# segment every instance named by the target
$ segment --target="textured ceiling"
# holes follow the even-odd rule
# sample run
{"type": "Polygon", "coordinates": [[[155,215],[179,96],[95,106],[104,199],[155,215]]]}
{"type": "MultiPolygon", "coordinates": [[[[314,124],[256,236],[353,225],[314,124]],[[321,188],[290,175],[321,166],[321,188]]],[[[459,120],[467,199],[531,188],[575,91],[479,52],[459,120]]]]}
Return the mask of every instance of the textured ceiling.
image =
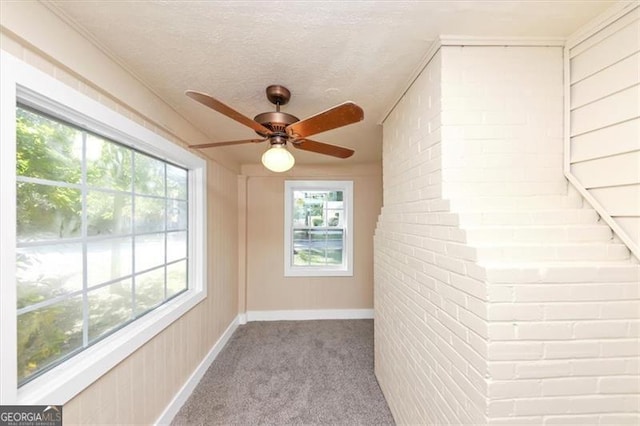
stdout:
{"type": "MultiPolygon", "coordinates": [[[[356,154],[346,161],[297,150],[292,151],[298,163],[357,162],[378,161],[381,157],[381,130],[378,121],[400,94],[431,44],[438,35],[556,37],[568,36],[613,3],[605,1],[559,1],[550,1],[188,1],[58,1],[46,2],[144,82],[156,93],[214,141],[245,139],[257,136],[250,130],[184,96],[186,88],[206,92],[249,117],[272,109],[264,94],[265,86],[282,83],[292,91],[292,101],[282,109],[302,119],[346,100],[354,101],[365,110],[364,122],[317,135],[312,139],[356,149],[356,154]]],[[[219,148],[243,163],[256,163],[267,147],[266,143],[219,148]]]]}

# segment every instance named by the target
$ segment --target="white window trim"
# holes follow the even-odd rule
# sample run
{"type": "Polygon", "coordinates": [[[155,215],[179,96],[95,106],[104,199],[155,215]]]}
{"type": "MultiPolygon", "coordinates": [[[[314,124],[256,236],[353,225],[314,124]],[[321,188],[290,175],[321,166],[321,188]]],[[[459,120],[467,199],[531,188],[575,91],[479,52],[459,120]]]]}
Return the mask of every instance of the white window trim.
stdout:
{"type": "Polygon", "coordinates": [[[304,276],[308,277],[317,276],[353,276],[353,207],[353,181],[286,180],[285,184],[284,245],[284,264],[285,277],[291,277],[304,276]],[[323,190],[332,191],[339,190],[344,191],[344,208],[346,219],[344,223],[344,264],[339,266],[293,266],[292,248],[293,222],[292,218],[293,206],[293,194],[294,190],[323,190]]]}
{"type": "Polygon", "coordinates": [[[0,52],[1,73],[0,78],[0,190],[3,207],[0,211],[0,346],[0,405],[59,405],[67,402],[203,300],[207,296],[206,207],[206,161],[81,93],[5,52],[0,52]],[[16,104],[18,100],[22,103],[53,114],[83,128],[185,168],[189,170],[189,231],[188,235],[189,277],[189,289],[182,294],[19,388],[17,382],[16,278],[15,274],[16,232],[16,162],[16,104]]]}

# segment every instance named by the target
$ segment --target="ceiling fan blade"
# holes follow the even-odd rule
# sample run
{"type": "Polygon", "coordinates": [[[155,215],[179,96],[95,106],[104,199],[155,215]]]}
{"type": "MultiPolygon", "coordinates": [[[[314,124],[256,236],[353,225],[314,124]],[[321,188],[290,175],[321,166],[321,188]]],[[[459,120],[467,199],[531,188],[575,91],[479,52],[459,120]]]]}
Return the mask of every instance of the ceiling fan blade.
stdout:
{"type": "Polygon", "coordinates": [[[297,138],[302,138],[361,121],[364,117],[363,111],[359,106],[352,102],[346,102],[336,106],[320,113],[287,126],[286,130],[288,134],[297,138]]]}
{"type": "Polygon", "coordinates": [[[205,93],[189,90],[184,93],[189,97],[214,110],[260,133],[266,135],[271,133],[271,131],[259,123],[245,116],[205,93]]]}
{"type": "Polygon", "coordinates": [[[221,142],[217,142],[201,144],[189,145],[189,148],[193,148],[198,149],[218,147],[225,146],[242,144],[251,143],[257,143],[266,141],[268,139],[253,139],[249,140],[241,140],[221,142]]]}
{"type": "Polygon", "coordinates": [[[297,141],[293,141],[292,144],[295,148],[299,149],[318,153],[332,156],[340,158],[347,158],[353,155],[354,151],[350,149],[306,139],[302,139],[297,141]]]}

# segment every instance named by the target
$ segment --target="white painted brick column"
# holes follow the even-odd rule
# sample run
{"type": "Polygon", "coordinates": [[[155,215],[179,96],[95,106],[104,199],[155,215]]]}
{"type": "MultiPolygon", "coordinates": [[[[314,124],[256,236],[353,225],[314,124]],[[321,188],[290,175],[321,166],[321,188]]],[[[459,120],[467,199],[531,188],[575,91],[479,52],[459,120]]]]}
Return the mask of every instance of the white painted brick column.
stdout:
{"type": "Polygon", "coordinates": [[[458,226],[459,217],[449,211],[448,201],[442,199],[441,92],[441,57],[438,53],[392,113],[384,127],[384,205],[375,235],[375,308],[376,374],[397,422],[410,424],[485,423],[487,400],[487,353],[486,288],[481,270],[474,264],[475,252],[464,243],[464,235],[458,226]]]}

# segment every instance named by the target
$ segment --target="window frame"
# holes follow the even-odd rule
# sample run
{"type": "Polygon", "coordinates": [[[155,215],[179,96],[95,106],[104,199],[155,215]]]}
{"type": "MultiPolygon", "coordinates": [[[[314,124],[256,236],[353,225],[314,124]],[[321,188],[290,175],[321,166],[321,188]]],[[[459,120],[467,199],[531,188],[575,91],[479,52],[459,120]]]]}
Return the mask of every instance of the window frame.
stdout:
{"type": "Polygon", "coordinates": [[[0,405],[41,404],[45,405],[64,404],[154,337],[207,297],[206,202],[206,161],[119,113],[5,52],[0,52],[2,71],[0,75],[0,179],[3,207],[0,211],[0,309],[2,320],[0,324],[0,370],[2,374],[0,381],[0,405]],[[150,312],[18,388],[17,373],[17,337],[15,257],[16,251],[16,106],[18,102],[81,128],[188,170],[188,289],[150,312]]]}
{"type": "Polygon", "coordinates": [[[284,277],[313,277],[336,276],[353,276],[353,211],[353,181],[340,180],[285,180],[284,191],[284,277]],[[344,214],[343,227],[338,229],[343,229],[343,264],[338,266],[326,265],[320,266],[314,265],[302,266],[293,264],[293,250],[292,243],[294,226],[293,221],[293,198],[294,192],[299,190],[318,191],[343,191],[344,214]]]}

